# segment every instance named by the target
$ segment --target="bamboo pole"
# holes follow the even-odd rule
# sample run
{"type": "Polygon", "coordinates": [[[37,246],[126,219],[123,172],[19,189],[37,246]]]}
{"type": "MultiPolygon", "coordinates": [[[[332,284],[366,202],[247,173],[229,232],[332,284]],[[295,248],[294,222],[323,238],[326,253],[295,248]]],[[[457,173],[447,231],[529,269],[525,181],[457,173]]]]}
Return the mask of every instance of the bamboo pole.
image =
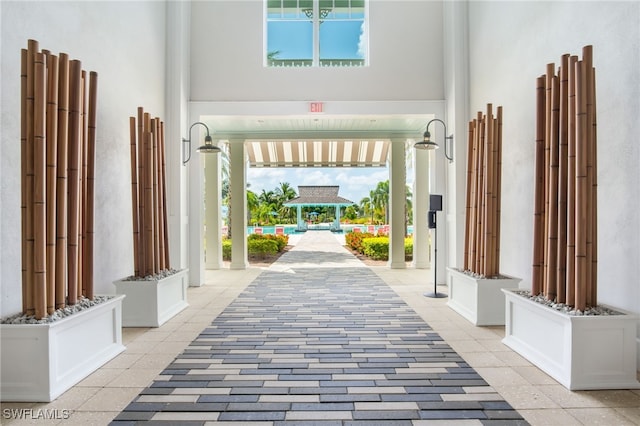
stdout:
{"type": "Polygon", "coordinates": [[[157,177],[158,213],[158,225],[159,229],[158,234],[158,247],[159,257],[158,262],[160,271],[166,269],[165,260],[165,234],[166,230],[165,228],[164,213],[165,205],[164,207],[163,164],[163,146],[161,126],[161,122],[159,118],[156,118],[157,146],[157,177]]]}
{"type": "Polygon", "coordinates": [[[591,145],[592,169],[591,171],[593,176],[591,191],[592,221],[591,225],[593,229],[592,240],[592,253],[591,266],[593,283],[592,287],[591,304],[595,307],[598,303],[598,294],[597,290],[598,276],[598,266],[597,262],[598,246],[597,219],[598,221],[597,208],[598,204],[597,189],[597,125],[596,102],[596,90],[595,69],[592,68],[592,72],[590,86],[591,89],[590,98],[592,102],[592,113],[590,125],[590,132],[592,132],[593,137],[591,145]]]}
{"type": "Polygon", "coordinates": [[[68,304],[73,305],[77,303],[78,295],[78,284],[80,280],[78,276],[79,267],[78,238],[80,226],[79,220],[80,204],[80,189],[81,145],[81,111],[82,95],[81,62],[73,59],[70,63],[70,79],[69,84],[70,88],[69,107],[69,131],[68,148],[69,152],[68,173],[68,190],[69,196],[68,219],[68,281],[67,286],[68,304]]]}
{"type": "Polygon", "coordinates": [[[28,53],[27,49],[21,49],[21,144],[21,185],[22,189],[21,194],[21,259],[22,295],[22,311],[27,312],[27,271],[28,269],[27,264],[29,261],[27,254],[27,198],[26,194],[27,180],[27,81],[28,77],[27,72],[28,53]]]}
{"type": "Polygon", "coordinates": [[[486,127],[485,120],[481,118],[479,135],[480,133],[478,156],[478,187],[477,191],[478,201],[478,215],[477,213],[478,222],[477,226],[478,230],[476,269],[477,273],[482,273],[482,265],[484,261],[484,247],[485,235],[483,231],[484,229],[484,217],[483,213],[485,208],[485,202],[486,202],[484,189],[484,177],[486,174],[486,164],[483,160],[485,157],[486,144],[485,137],[485,131],[486,127]]]}
{"type": "Polygon", "coordinates": [[[67,195],[68,185],[67,177],[68,157],[68,127],[69,75],[69,60],[67,54],[61,53],[59,57],[58,111],[58,134],[57,138],[58,146],[57,152],[56,205],[56,269],[55,302],[56,309],[64,307],[66,302],[67,264],[67,229],[68,199],[67,195]]]}
{"type": "Polygon", "coordinates": [[[34,220],[34,313],[36,319],[42,319],[47,315],[46,276],[46,145],[46,61],[44,53],[36,53],[34,63],[34,183],[33,198],[34,220]]]}
{"type": "Polygon", "coordinates": [[[496,207],[495,230],[495,237],[496,241],[495,248],[495,265],[494,263],[495,274],[499,274],[500,270],[500,252],[501,230],[501,185],[502,181],[501,177],[502,165],[502,144],[503,140],[502,136],[503,116],[503,107],[498,105],[497,110],[497,165],[496,170],[497,174],[496,179],[496,207]]]}
{"type": "Polygon", "coordinates": [[[544,292],[544,276],[543,272],[544,252],[543,232],[545,211],[544,207],[544,133],[546,126],[545,105],[546,83],[546,78],[542,76],[536,79],[536,129],[535,152],[534,183],[534,221],[533,230],[534,234],[532,280],[532,294],[538,295],[544,292]]]}
{"type": "Polygon", "coordinates": [[[26,105],[26,130],[27,134],[26,149],[26,160],[25,193],[26,201],[25,205],[26,227],[26,281],[25,285],[26,303],[26,315],[35,315],[34,298],[34,261],[35,257],[34,248],[34,157],[34,101],[35,95],[34,78],[35,56],[38,51],[38,42],[34,40],[28,40],[27,65],[27,85],[26,90],[27,94],[26,105]]]}
{"type": "Polygon", "coordinates": [[[85,290],[84,286],[85,266],[84,253],[85,231],[86,227],[85,216],[85,209],[87,197],[87,187],[86,183],[87,169],[87,148],[86,144],[87,138],[87,100],[88,96],[87,91],[87,79],[85,70],[81,70],[81,96],[80,119],[81,126],[79,151],[80,165],[78,177],[80,190],[78,212],[78,274],[77,293],[79,297],[83,295],[85,290]]]}
{"type": "Polygon", "coordinates": [[[56,198],[57,156],[58,92],[58,57],[54,55],[48,55],[47,91],[46,132],[46,161],[47,165],[46,184],[46,259],[47,281],[46,285],[47,307],[47,313],[52,314],[55,310],[56,248],[56,198]]]}
{"type": "Polygon", "coordinates": [[[558,232],[558,189],[559,155],[558,126],[559,118],[559,82],[558,78],[555,74],[551,76],[551,108],[549,132],[546,136],[550,139],[547,143],[549,153],[548,174],[548,181],[546,182],[547,194],[547,228],[546,233],[547,243],[547,247],[545,263],[547,265],[545,280],[547,284],[547,290],[546,297],[550,300],[555,300],[557,296],[556,276],[557,272],[558,232]]]}
{"type": "Polygon", "coordinates": [[[593,274],[592,264],[594,259],[593,252],[593,242],[596,225],[593,220],[594,214],[593,202],[594,184],[595,177],[593,172],[594,166],[594,152],[593,148],[595,136],[593,130],[593,121],[594,109],[592,87],[593,70],[592,57],[592,46],[588,45],[583,47],[583,54],[585,86],[586,122],[584,148],[585,146],[587,184],[586,195],[587,200],[586,217],[586,303],[589,307],[594,305],[597,294],[595,282],[596,278],[593,274]]]}
{"type": "Polygon", "coordinates": [[[474,121],[470,121],[468,125],[467,159],[466,202],[465,233],[463,263],[463,268],[465,271],[469,270],[470,256],[471,251],[470,248],[470,223],[472,219],[472,209],[471,205],[472,191],[473,164],[474,146],[474,121]]]}
{"type": "Polygon", "coordinates": [[[166,269],[170,269],[170,258],[168,234],[169,234],[168,227],[168,211],[167,206],[166,183],[166,167],[165,144],[165,132],[164,123],[160,121],[160,130],[161,150],[162,166],[161,164],[162,176],[161,180],[162,186],[163,217],[164,231],[164,237],[163,241],[164,251],[164,264],[166,269]]]}
{"type": "Polygon", "coordinates": [[[96,72],[91,72],[89,78],[88,114],[87,153],[87,168],[86,181],[87,189],[86,204],[84,205],[85,217],[85,241],[83,247],[84,253],[83,257],[84,263],[83,273],[84,272],[83,280],[84,296],[89,299],[94,299],[94,283],[93,279],[94,267],[94,220],[95,210],[94,202],[95,194],[95,157],[96,141],[97,111],[97,90],[98,76],[96,72]]]}
{"type": "Polygon", "coordinates": [[[486,129],[487,133],[486,137],[485,156],[485,208],[483,213],[485,218],[483,232],[485,240],[484,249],[485,254],[484,263],[481,272],[484,276],[489,276],[493,274],[492,268],[493,260],[492,244],[493,234],[493,206],[494,198],[493,190],[494,168],[494,128],[492,104],[487,104],[486,121],[486,129]]]}
{"type": "Polygon", "coordinates": [[[130,127],[130,151],[131,165],[132,187],[131,191],[132,199],[133,240],[134,270],[134,276],[139,277],[140,275],[140,253],[139,211],[140,207],[138,199],[138,179],[137,174],[138,168],[137,164],[136,121],[135,117],[130,117],[129,123],[130,127]]]}
{"type": "MultiPolygon", "coordinates": [[[[479,120],[477,118],[473,120],[474,131],[473,140],[473,159],[472,172],[471,195],[471,205],[470,234],[470,256],[468,269],[476,272],[477,242],[478,237],[477,226],[478,197],[477,194],[478,167],[479,131],[479,120]]],[[[479,112],[478,116],[481,120],[481,115],[479,112]]]]}
{"type": "Polygon", "coordinates": [[[576,73],[578,60],[577,56],[571,56],[569,62],[569,110],[568,151],[567,208],[567,262],[566,269],[567,273],[566,282],[567,303],[572,306],[575,306],[576,272],[575,268],[576,230],[575,226],[576,194],[576,87],[576,73]]]}
{"type": "Polygon", "coordinates": [[[154,213],[153,186],[153,169],[152,165],[153,151],[150,128],[150,117],[148,113],[144,113],[144,133],[145,155],[144,159],[145,169],[144,183],[145,205],[145,241],[146,263],[145,276],[153,274],[155,270],[154,259],[154,236],[153,217],[154,213]]]}
{"type": "Polygon", "coordinates": [[[575,211],[576,231],[576,292],[575,309],[582,311],[586,308],[588,287],[587,278],[587,242],[588,198],[589,193],[587,172],[588,156],[587,137],[587,118],[586,79],[585,65],[584,61],[578,61],[576,65],[576,207],[575,211]]]}
{"type": "Polygon", "coordinates": [[[145,114],[142,107],[138,107],[138,181],[139,189],[139,220],[140,226],[139,231],[140,253],[140,276],[144,277],[147,273],[148,268],[147,245],[147,234],[144,226],[146,218],[146,211],[145,207],[146,199],[145,192],[146,188],[145,184],[146,174],[145,164],[146,152],[146,142],[144,134],[144,118],[145,114]]]}
{"type": "Polygon", "coordinates": [[[557,223],[558,237],[557,262],[556,260],[557,270],[555,276],[557,293],[556,300],[560,303],[566,303],[566,273],[567,251],[567,191],[568,169],[568,129],[569,125],[568,120],[569,113],[568,109],[569,59],[569,54],[564,54],[561,59],[561,65],[559,70],[560,88],[560,108],[558,125],[559,129],[558,174],[558,218],[557,223]]]}
{"type": "Polygon", "coordinates": [[[150,120],[151,143],[152,149],[151,154],[150,165],[152,169],[152,185],[153,207],[153,249],[154,265],[153,274],[159,272],[160,268],[160,243],[159,245],[161,230],[159,221],[160,213],[159,211],[158,182],[158,128],[157,124],[159,120],[154,118],[150,120]]]}

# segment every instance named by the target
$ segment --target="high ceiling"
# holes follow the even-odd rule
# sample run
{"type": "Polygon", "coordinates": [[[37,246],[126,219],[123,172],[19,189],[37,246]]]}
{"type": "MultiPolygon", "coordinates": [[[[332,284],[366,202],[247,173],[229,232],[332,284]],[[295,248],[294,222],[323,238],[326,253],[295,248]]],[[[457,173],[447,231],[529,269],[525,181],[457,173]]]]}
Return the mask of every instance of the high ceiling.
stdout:
{"type": "Polygon", "coordinates": [[[209,128],[214,139],[221,140],[241,139],[245,141],[251,167],[377,167],[386,165],[391,138],[416,139],[420,137],[432,115],[323,115],[281,116],[208,116],[200,118],[209,128]]]}

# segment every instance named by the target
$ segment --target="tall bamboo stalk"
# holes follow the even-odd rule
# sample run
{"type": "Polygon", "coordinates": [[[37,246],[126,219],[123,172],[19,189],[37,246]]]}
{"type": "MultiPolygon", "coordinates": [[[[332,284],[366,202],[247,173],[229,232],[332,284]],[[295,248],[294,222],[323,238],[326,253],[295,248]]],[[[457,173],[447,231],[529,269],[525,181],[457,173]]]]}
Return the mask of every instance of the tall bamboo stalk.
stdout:
{"type": "Polygon", "coordinates": [[[468,171],[467,176],[467,224],[465,228],[465,269],[486,276],[495,276],[499,274],[500,210],[501,165],[502,161],[501,151],[502,147],[502,107],[497,107],[497,119],[493,113],[493,104],[487,104],[487,111],[484,116],[481,111],[477,113],[477,118],[469,123],[468,171]]]}
{"type": "Polygon", "coordinates": [[[534,182],[534,221],[533,228],[534,235],[540,237],[534,238],[533,255],[532,280],[532,293],[535,295],[541,294],[544,290],[544,244],[542,236],[543,232],[545,211],[544,200],[544,133],[546,126],[545,105],[546,79],[540,76],[536,81],[536,128],[535,151],[534,182]]]}
{"type": "Polygon", "coordinates": [[[557,76],[553,67],[547,66],[547,74],[537,79],[537,94],[536,177],[534,211],[534,267],[532,273],[532,291],[537,294],[541,288],[547,298],[572,306],[579,310],[597,304],[597,204],[595,90],[595,73],[592,62],[592,46],[586,46],[583,50],[583,61],[574,56],[563,55],[557,76]],[[545,159],[543,172],[539,168],[539,130],[545,127],[545,159]],[[540,106],[540,88],[542,79],[546,80],[547,95],[544,112],[540,106]],[[547,269],[541,278],[539,271],[539,258],[541,245],[547,269]],[[544,191],[545,205],[542,211],[544,218],[544,230],[540,226],[540,200],[544,191]],[[549,96],[549,84],[551,84],[551,96],[549,96]]]}
{"type": "Polygon", "coordinates": [[[465,232],[463,266],[464,270],[469,270],[470,244],[470,225],[472,218],[471,196],[472,192],[473,173],[472,169],[474,161],[474,121],[470,121],[468,127],[467,158],[466,205],[465,232]]]}
{"type": "Polygon", "coordinates": [[[97,116],[97,87],[98,77],[96,72],[90,72],[88,104],[88,113],[87,154],[87,172],[86,179],[87,191],[85,207],[85,231],[84,229],[85,241],[83,247],[84,253],[83,258],[85,267],[83,269],[83,282],[84,296],[90,299],[94,298],[94,286],[93,277],[94,267],[93,263],[94,255],[94,222],[95,174],[95,160],[97,116]]]}
{"type": "Polygon", "coordinates": [[[132,197],[133,236],[134,273],[134,276],[140,276],[140,233],[139,229],[140,215],[140,206],[138,200],[138,171],[137,164],[138,160],[137,147],[137,136],[136,121],[135,117],[130,117],[130,153],[131,165],[132,187],[131,191],[132,197]]]}
{"type": "Polygon", "coordinates": [[[568,130],[569,126],[568,119],[569,115],[568,106],[569,98],[568,94],[569,74],[569,54],[564,54],[561,59],[561,65],[558,73],[560,82],[559,117],[559,121],[558,125],[559,129],[558,172],[558,190],[557,233],[558,237],[557,242],[557,269],[555,278],[556,282],[556,300],[561,303],[566,303],[566,270],[567,248],[567,214],[568,160],[568,130]]]}
{"type": "Polygon", "coordinates": [[[47,190],[46,197],[46,212],[47,218],[46,231],[47,283],[46,287],[47,309],[48,314],[55,312],[56,248],[56,229],[55,222],[57,206],[56,201],[57,158],[58,90],[58,57],[54,55],[48,55],[47,92],[46,131],[46,147],[47,165],[46,186],[47,190]]]}
{"type": "Polygon", "coordinates": [[[80,194],[81,142],[82,129],[81,124],[82,87],[81,70],[81,62],[73,59],[70,63],[70,79],[69,84],[70,88],[69,107],[69,132],[68,147],[69,151],[68,178],[69,207],[68,214],[69,219],[68,230],[68,303],[72,305],[76,303],[78,298],[79,266],[78,238],[80,226],[79,220],[80,204],[80,194]]]}
{"type": "Polygon", "coordinates": [[[33,192],[34,226],[34,312],[37,318],[43,318],[47,314],[46,291],[46,159],[46,61],[44,53],[36,53],[34,63],[34,148],[33,152],[34,158],[34,188],[33,192]]]}
{"type": "MultiPolygon", "coordinates": [[[[86,239],[93,226],[87,215],[92,209],[93,189],[90,180],[92,166],[88,160],[92,148],[87,146],[87,140],[95,137],[95,124],[88,131],[86,122],[91,113],[84,104],[86,93],[82,83],[84,72],[79,61],[69,61],[68,55],[62,53],[58,56],[46,50],[39,51],[39,42],[29,39],[27,49],[21,49],[21,186],[23,313],[40,319],[69,304],[74,304],[80,296],[93,298],[92,281],[82,277],[81,273],[92,275],[92,253],[87,252],[82,257],[78,251],[82,245],[79,237],[85,239],[85,248],[92,252],[92,245],[86,239]],[[84,166],[87,176],[82,176],[84,166]]],[[[90,100],[93,109],[96,102],[90,100]]]]}
{"type": "Polygon", "coordinates": [[[170,269],[168,250],[168,241],[165,160],[164,124],[158,117],[153,118],[139,106],[137,117],[130,117],[129,123],[132,183],[134,266],[134,274],[141,277],[156,274],[163,270],[170,269]]]}
{"type": "Polygon", "coordinates": [[[67,265],[67,231],[68,223],[67,219],[68,205],[67,191],[68,185],[67,175],[68,159],[68,116],[69,86],[69,56],[63,53],[59,57],[59,72],[58,119],[57,155],[56,202],[56,274],[55,305],[56,309],[64,307],[66,303],[67,265]]]}

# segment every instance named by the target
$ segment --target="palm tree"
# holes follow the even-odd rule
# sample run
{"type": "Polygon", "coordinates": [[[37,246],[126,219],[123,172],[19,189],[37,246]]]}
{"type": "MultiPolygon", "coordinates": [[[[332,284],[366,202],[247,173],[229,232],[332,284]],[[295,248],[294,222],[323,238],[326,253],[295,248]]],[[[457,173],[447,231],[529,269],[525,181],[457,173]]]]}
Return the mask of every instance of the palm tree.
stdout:
{"type": "Polygon", "coordinates": [[[374,204],[376,208],[382,210],[384,215],[384,223],[388,223],[389,194],[389,180],[378,183],[373,193],[374,204]]]}
{"type": "Polygon", "coordinates": [[[279,186],[275,189],[277,213],[279,214],[281,218],[286,218],[287,222],[291,222],[292,218],[293,210],[290,208],[284,205],[286,202],[296,197],[297,195],[296,191],[289,183],[285,182],[281,182],[279,186]]]}
{"type": "Polygon", "coordinates": [[[371,190],[369,196],[370,197],[365,197],[361,199],[360,204],[361,208],[362,208],[365,215],[371,215],[371,223],[373,224],[374,220],[375,204],[375,191],[371,190]]]}
{"type": "Polygon", "coordinates": [[[259,204],[258,197],[255,192],[251,191],[252,190],[248,190],[246,191],[247,199],[247,213],[248,217],[247,219],[247,223],[251,223],[253,214],[257,208],[259,204]]]}

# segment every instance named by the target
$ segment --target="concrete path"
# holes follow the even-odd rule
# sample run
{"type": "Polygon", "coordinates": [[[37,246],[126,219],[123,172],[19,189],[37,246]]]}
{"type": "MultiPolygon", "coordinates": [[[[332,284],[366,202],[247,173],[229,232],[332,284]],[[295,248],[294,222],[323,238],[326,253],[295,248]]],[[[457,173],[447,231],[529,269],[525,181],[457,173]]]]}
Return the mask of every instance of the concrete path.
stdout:
{"type": "Polygon", "coordinates": [[[292,249],[261,274],[143,391],[112,421],[113,426],[149,421],[153,424],[189,425],[221,424],[270,425],[416,425],[449,424],[454,425],[527,424],[518,413],[492,388],[379,277],[342,247],[338,236],[325,231],[310,231],[301,236],[292,249]]]}

